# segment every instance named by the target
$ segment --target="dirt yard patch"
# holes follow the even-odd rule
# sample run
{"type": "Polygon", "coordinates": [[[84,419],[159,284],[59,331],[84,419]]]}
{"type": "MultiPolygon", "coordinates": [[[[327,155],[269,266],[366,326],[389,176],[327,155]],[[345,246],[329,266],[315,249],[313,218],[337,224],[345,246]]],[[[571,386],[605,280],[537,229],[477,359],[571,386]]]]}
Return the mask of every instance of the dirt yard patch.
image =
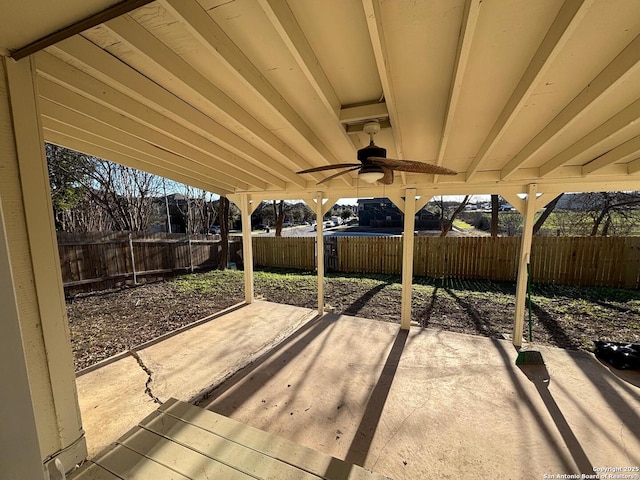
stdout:
{"type": "MultiPolygon", "coordinates": [[[[78,296],[68,301],[67,306],[76,370],[80,370],[120,352],[124,351],[242,301],[244,297],[242,271],[212,272],[179,277],[174,280],[115,291],[78,296]]],[[[628,341],[640,342],[640,292],[627,290],[534,285],[532,293],[532,311],[534,342],[562,348],[592,350],[592,340],[628,341]]],[[[413,319],[424,327],[499,338],[511,332],[515,298],[515,284],[460,280],[440,281],[416,277],[413,294],[413,319]]],[[[401,290],[400,277],[379,275],[368,277],[338,275],[327,277],[325,285],[325,300],[336,312],[389,322],[399,322],[401,290]]],[[[311,273],[255,272],[255,295],[273,302],[316,308],[316,277],[311,273]]]]}

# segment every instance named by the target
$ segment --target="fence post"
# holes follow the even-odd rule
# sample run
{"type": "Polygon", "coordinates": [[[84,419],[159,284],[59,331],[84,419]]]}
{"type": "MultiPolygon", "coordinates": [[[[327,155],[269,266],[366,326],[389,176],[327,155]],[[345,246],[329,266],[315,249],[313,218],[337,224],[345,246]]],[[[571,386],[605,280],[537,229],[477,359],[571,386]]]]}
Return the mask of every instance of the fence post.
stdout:
{"type": "Polygon", "coordinates": [[[192,274],[194,270],[193,260],[192,249],[191,237],[191,234],[187,233],[188,239],[189,258],[190,262],[190,270],[192,274]]]}
{"type": "Polygon", "coordinates": [[[135,258],[133,244],[132,236],[131,231],[128,235],[130,251],[131,261],[132,265],[133,277],[134,285],[137,285],[137,276],[135,264],[135,258]]]}

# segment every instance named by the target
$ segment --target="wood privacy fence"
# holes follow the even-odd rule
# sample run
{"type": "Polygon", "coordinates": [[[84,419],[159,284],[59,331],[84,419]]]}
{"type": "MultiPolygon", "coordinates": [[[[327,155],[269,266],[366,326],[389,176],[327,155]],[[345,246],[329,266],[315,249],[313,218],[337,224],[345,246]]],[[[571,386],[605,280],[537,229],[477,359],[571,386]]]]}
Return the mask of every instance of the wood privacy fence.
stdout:
{"type": "MultiPolygon", "coordinates": [[[[536,283],[633,288],[640,288],[640,237],[533,237],[531,259],[531,279],[536,283]]],[[[520,237],[416,237],[414,249],[414,275],[441,278],[479,278],[500,281],[516,281],[520,237]]],[[[338,271],[356,273],[381,273],[400,274],[402,263],[402,237],[339,237],[338,242],[338,271]]]]}
{"type": "MultiPolygon", "coordinates": [[[[172,234],[129,234],[120,232],[107,234],[59,235],[58,240],[63,279],[67,293],[92,289],[100,289],[158,279],[173,273],[216,267],[221,250],[219,236],[172,234]]],[[[534,283],[640,288],[640,237],[534,237],[531,255],[531,276],[534,283]]],[[[516,277],[520,237],[415,237],[414,274],[418,276],[489,279],[499,281],[514,281],[516,277]]],[[[325,264],[328,270],[349,273],[375,273],[400,274],[402,264],[402,237],[340,237],[325,237],[325,264]]],[[[308,270],[315,269],[315,237],[253,237],[254,265],[258,267],[278,267],[308,270]]],[[[241,240],[237,238],[230,242],[230,261],[242,266],[241,240]]]]}
{"type": "MultiPolygon", "coordinates": [[[[80,234],[58,233],[58,246],[64,287],[67,294],[90,290],[98,290],[160,279],[177,272],[185,272],[217,266],[220,258],[220,237],[216,235],[193,235],[158,233],[152,234],[136,232],[114,232],[110,233],[84,233],[80,234]]],[[[239,245],[230,243],[230,262],[242,261],[238,254],[239,245]]]]}

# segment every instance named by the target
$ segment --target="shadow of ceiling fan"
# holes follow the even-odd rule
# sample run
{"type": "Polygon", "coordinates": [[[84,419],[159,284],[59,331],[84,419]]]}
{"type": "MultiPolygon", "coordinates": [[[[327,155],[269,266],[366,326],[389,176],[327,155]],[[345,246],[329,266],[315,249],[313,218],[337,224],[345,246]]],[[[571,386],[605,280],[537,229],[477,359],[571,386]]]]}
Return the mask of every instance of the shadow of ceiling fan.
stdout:
{"type": "Polygon", "coordinates": [[[394,179],[393,172],[398,171],[443,175],[457,175],[455,171],[440,166],[422,162],[386,158],[386,149],[375,145],[373,138],[380,130],[380,124],[375,121],[364,124],[364,132],[370,136],[370,145],[358,150],[357,158],[361,163],[345,163],[321,166],[296,172],[298,174],[310,173],[343,168],[346,169],[329,176],[318,182],[320,184],[352,171],[359,170],[358,178],[370,183],[379,182],[383,184],[392,184],[394,179]]]}

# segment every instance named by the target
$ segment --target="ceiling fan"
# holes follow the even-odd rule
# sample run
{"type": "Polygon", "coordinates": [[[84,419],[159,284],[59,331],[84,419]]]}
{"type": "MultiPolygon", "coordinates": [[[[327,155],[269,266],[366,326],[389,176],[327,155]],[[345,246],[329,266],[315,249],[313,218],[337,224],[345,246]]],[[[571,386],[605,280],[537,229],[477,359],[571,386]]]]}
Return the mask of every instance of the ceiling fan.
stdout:
{"type": "Polygon", "coordinates": [[[361,163],[345,163],[321,166],[296,172],[298,174],[310,173],[341,168],[347,168],[322,180],[317,184],[324,183],[334,178],[358,169],[358,178],[370,183],[380,182],[384,184],[393,184],[393,171],[400,171],[444,175],[454,175],[458,172],[436,165],[415,161],[386,158],[386,149],[375,145],[373,138],[380,130],[380,125],[376,120],[365,124],[363,130],[370,138],[370,145],[358,150],[357,158],[361,163]]]}

